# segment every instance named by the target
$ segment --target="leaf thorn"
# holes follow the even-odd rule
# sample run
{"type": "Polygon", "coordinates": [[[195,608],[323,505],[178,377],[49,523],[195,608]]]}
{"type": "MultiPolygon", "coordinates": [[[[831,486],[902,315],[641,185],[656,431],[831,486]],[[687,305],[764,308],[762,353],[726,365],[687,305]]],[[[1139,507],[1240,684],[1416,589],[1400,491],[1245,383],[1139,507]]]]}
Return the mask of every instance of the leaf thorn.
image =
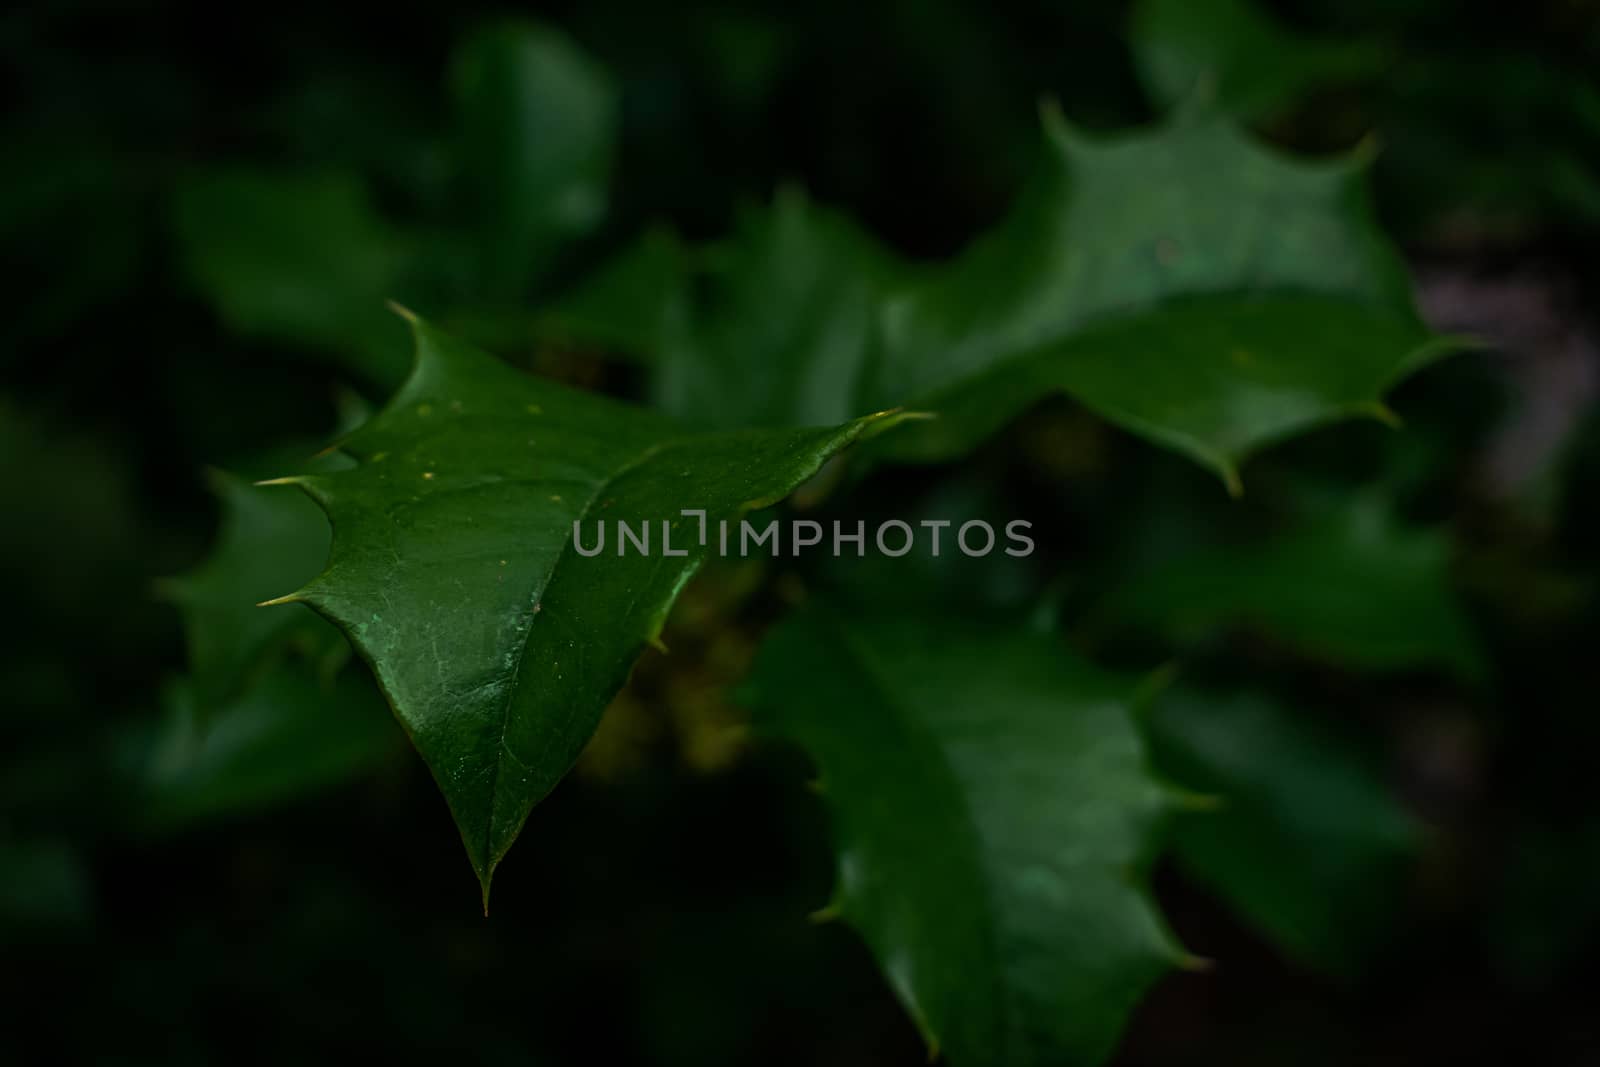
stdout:
{"type": "Polygon", "coordinates": [[[820,925],[838,921],[843,915],[837,902],[831,902],[825,906],[809,913],[808,919],[811,923],[820,925]]]}

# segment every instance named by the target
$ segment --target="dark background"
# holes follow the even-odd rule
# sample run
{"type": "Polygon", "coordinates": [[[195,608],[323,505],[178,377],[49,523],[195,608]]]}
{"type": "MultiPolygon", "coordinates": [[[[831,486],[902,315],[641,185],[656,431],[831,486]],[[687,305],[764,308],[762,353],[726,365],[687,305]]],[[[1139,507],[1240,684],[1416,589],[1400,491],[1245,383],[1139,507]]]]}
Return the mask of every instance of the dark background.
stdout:
{"type": "MultiPolygon", "coordinates": [[[[829,892],[826,822],[805,792],[797,756],[768,748],[699,756],[692,726],[648,724],[683,675],[713,668],[715,639],[690,632],[677,665],[647,660],[629,719],[532,818],[498,877],[494,914],[485,920],[454,829],[420,761],[400,747],[373,772],[271,804],[146,825],[141,767],[161,734],[163,685],[186,668],[180,618],[155,581],[196,566],[217,533],[205,467],[247,469],[282,440],[327,438],[342,389],[383,395],[298,348],[233,334],[185,272],[173,222],[174,191],[210,166],[342,168],[362,175],[385,214],[451,213],[437,161],[449,119],[444,70],[453,43],[504,8],[287,4],[257,7],[55,2],[0,14],[5,156],[0,181],[7,314],[0,323],[0,577],[9,635],[0,646],[0,1060],[15,1063],[385,1062],[918,1064],[926,1055],[862,945],[848,930],[806,921],[829,892]]],[[[1261,494],[1307,470],[1349,486],[1418,454],[1406,514],[1451,530],[1454,578],[1497,668],[1477,691],[1422,672],[1372,683],[1331,667],[1286,667],[1253,648],[1210,669],[1245,674],[1264,659],[1286,685],[1363,721],[1390,783],[1430,832],[1401,885],[1385,897],[1391,932],[1354,972],[1334,978],[1292,962],[1167,864],[1157,869],[1158,892],[1181,938],[1215,967],[1166,979],[1134,1018],[1119,1063],[1600,1064],[1600,802],[1594,684],[1600,423],[1593,412],[1600,249],[1600,4],[1309,1],[1274,6],[1291,25],[1383,44],[1392,58],[1376,76],[1317,91],[1257,125],[1280,144],[1326,152],[1378,133],[1378,208],[1416,265],[1424,307],[1440,325],[1478,330],[1497,344],[1408,384],[1396,400],[1417,450],[1370,426],[1306,439],[1262,461],[1261,494]]],[[[562,266],[576,275],[653,222],[700,241],[726,233],[738,208],[793,180],[914,257],[949,256],[1001,215],[1036,146],[1036,101],[1052,94],[1077,124],[1109,130],[1153,117],[1130,56],[1124,5],[1095,3],[660,4],[603,0],[523,11],[564,30],[611,72],[622,92],[622,125],[609,222],[562,266]]],[[[962,467],[962,477],[1034,500],[1055,538],[1051,565],[1084,566],[1135,524],[1228,509],[1206,474],[1109,431],[1057,400],[962,467]],[[1089,459],[1064,466],[1048,453],[1060,437],[1092,441],[1089,459]]],[[[915,497],[928,473],[886,475],[880,492],[915,497]]],[[[638,391],[632,372],[608,364],[600,379],[615,392],[638,391]]]]}

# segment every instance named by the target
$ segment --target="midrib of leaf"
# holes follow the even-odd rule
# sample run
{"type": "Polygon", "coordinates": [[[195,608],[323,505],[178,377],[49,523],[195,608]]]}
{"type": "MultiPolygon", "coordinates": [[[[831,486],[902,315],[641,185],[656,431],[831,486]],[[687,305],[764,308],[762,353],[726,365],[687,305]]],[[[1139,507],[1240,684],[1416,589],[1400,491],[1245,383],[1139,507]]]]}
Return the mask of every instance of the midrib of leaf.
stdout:
{"type": "MultiPolygon", "coordinates": [[[[984,846],[984,838],[962,785],[961,776],[947,755],[935,731],[919,723],[915,714],[902,706],[883,669],[866,646],[856,638],[845,621],[833,617],[831,622],[845,650],[855,661],[861,673],[880,696],[880,702],[908,737],[920,742],[917,747],[928,751],[936,775],[942,780],[953,797],[963,823],[965,847],[962,851],[976,872],[983,894],[980,908],[983,939],[989,950],[993,974],[1004,974],[999,931],[993,917],[998,914],[984,846]]],[[[1009,1048],[1021,1031],[1013,1025],[1013,1005],[1003,983],[990,984],[1001,1036],[1009,1048]]],[[[933,1059],[939,1054],[939,1039],[925,1020],[918,1018],[918,1022],[933,1059]]],[[[1004,1055],[996,1057],[996,1062],[1009,1062],[1004,1055]]],[[[915,998],[908,995],[907,1001],[915,1005],[915,998]]]]}
{"type": "MultiPolygon", "coordinates": [[[[528,608],[528,620],[508,681],[507,693],[500,712],[499,756],[495,761],[489,791],[489,816],[486,823],[483,855],[489,859],[482,876],[483,906],[487,915],[490,882],[494,871],[507,849],[493,852],[496,805],[503,761],[510,752],[506,742],[512,706],[515,702],[522,669],[540,613],[528,608]]],[[[581,508],[579,522],[587,521],[595,504],[619,478],[641,467],[667,450],[687,444],[691,438],[675,441],[661,441],[649,445],[635,458],[621,465],[600,480],[581,508]]],[[[569,537],[539,585],[535,597],[541,598],[557,571],[568,558],[574,541],[569,537]]],[[[684,562],[691,567],[697,565],[699,561],[691,557],[684,562]]],[[[520,757],[513,757],[521,764],[520,757]]]]}

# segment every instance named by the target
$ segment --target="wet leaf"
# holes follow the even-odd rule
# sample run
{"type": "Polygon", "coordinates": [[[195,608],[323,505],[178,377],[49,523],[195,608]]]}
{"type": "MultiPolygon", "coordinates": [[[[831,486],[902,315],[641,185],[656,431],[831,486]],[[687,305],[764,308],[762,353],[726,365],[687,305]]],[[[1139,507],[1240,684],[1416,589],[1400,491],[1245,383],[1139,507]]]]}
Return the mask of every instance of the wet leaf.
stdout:
{"type": "Polygon", "coordinates": [[[446,796],[487,897],[489,879],[531,810],[571,767],[644,643],[655,639],[675,596],[716,540],[698,543],[698,520],[681,516],[682,509],[705,509],[710,524],[777,501],[814,473],[827,458],[865,433],[892,425],[894,417],[875,417],[821,430],[698,432],[658,414],[522,374],[468,345],[415,321],[416,361],[411,377],[383,411],[341,444],[360,464],[353,470],[290,478],[325,508],[336,530],[328,569],[286,600],[308,603],[340,626],[367,662],[446,796]],[[649,529],[655,551],[621,553],[615,521],[649,529]],[[591,549],[603,527],[612,534],[605,551],[591,557],[573,547],[578,522],[591,549]],[[671,555],[663,541],[663,523],[675,524],[671,555]]]}

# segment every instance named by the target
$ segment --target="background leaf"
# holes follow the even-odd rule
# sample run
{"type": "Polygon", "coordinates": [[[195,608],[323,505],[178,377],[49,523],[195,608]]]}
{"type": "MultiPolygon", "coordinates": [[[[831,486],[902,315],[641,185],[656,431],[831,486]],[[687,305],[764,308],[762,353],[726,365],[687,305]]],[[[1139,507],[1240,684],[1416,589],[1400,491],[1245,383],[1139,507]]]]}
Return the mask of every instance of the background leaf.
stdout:
{"type": "Polygon", "coordinates": [[[673,331],[680,327],[686,312],[688,272],[686,251],[673,231],[653,227],[576,284],[554,297],[542,314],[542,332],[556,340],[597,346],[643,365],[655,363],[673,331]]]}
{"type": "Polygon", "coordinates": [[[207,707],[191,682],[175,680],[167,691],[163,722],[153,738],[143,777],[144,796],[134,818],[144,828],[169,831],[196,822],[249,812],[335,784],[374,767],[399,751],[400,738],[376,691],[357,671],[342,671],[332,676],[295,657],[222,706],[207,707]]]}
{"type": "Polygon", "coordinates": [[[1383,388],[1443,353],[1415,317],[1403,266],[1370,217],[1357,159],[1315,164],[1284,158],[1217,120],[1179,116],[1155,131],[1106,139],[1088,139],[1048,115],[1045,160],[1035,182],[1004,222],[957,259],[889,305],[877,395],[937,411],[943,417],[891,441],[900,455],[931,460],[965,450],[1043,392],[1064,390],[1124,427],[1196,458],[1236,485],[1239,459],[1271,440],[1340,417],[1378,410],[1383,388]]]}
{"type": "Polygon", "coordinates": [[[520,297],[562,244],[593,229],[603,219],[614,147],[618,98],[607,74],[565,36],[530,23],[515,22],[484,28],[468,38],[452,60],[451,81],[459,118],[461,177],[469,194],[468,211],[479,237],[481,293],[494,298],[520,297]]]}
{"type": "Polygon", "coordinates": [[[1300,709],[1287,709],[1265,697],[1248,694],[1221,696],[1182,688],[1160,695],[1149,715],[1149,731],[1157,765],[1175,781],[1216,798],[1217,809],[1185,813],[1174,823],[1173,846],[1180,863],[1201,883],[1209,886],[1292,959],[1336,974],[1349,975],[1370,958],[1399,911],[1400,877],[1420,841],[1417,824],[1389,791],[1365,754],[1345,737],[1317,723],[1300,709]]]}
{"type": "Polygon", "coordinates": [[[197,175],[180,190],[176,204],[177,230],[190,276],[233,330],[318,351],[341,362],[362,382],[391,387],[403,377],[405,365],[404,329],[384,309],[384,302],[399,295],[396,289],[406,267],[405,247],[397,233],[376,214],[361,179],[350,173],[277,173],[241,169],[197,175]]]}
{"type": "Polygon", "coordinates": [[[875,618],[809,609],[774,630],[759,654],[747,692],[761,730],[796,741],[809,752],[820,772],[819,790],[833,815],[838,877],[829,911],[859,929],[930,1046],[957,1064],[1095,1064],[1107,1057],[1134,1002],[1155,978],[1182,958],[1139,882],[1165,802],[1161,789],[1147,773],[1143,744],[1129,715],[1130,685],[1077,660],[1049,636],[967,628],[954,618],[875,618]]]}
{"type": "Polygon", "coordinates": [[[1249,0],[1143,0],[1135,6],[1132,22],[1133,53],[1141,80],[1159,105],[1176,106],[1199,94],[1224,112],[1246,118],[1264,117],[1299,102],[1308,91],[1331,84],[1363,80],[1377,73],[1389,57],[1386,49],[1374,41],[1336,40],[1302,33],[1282,24],[1249,0]]]}
{"type": "Polygon", "coordinates": [[[872,348],[878,303],[901,269],[885,249],[844,217],[811,203],[800,191],[788,187],[778,192],[770,209],[746,212],[732,240],[709,251],[704,294],[687,324],[664,349],[655,384],[656,401],[670,413],[719,427],[817,425],[837,422],[874,410],[863,392],[863,378],[872,348]]]}
{"type": "Polygon", "coordinates": [[[1190,544],[1166,561],[1141,563],[1110,597],[1104,609],[1110,619],[1155,630],[1181,645],[1190,646],[1220,638],[1229,627],[1253,627],[1307,653],[1342,666],[1377,671],[1429,668],[1447,671],[1464,680],[1481,680],[1483,667],[1479,646],[1450,581],[1450,541],[1442,531],[1405,526],[1380,494],[1372,493],[1307,507],[1296,524],[1260,541],[1207,547],[1190,544]]]}
{"type": "Polygon", "coordinates": [[[316,506],[304,497],[249,485],[230,475],[213,471],[212,484],[221,505],[221,522],[216,543],[203,563],[183,576],[162,580],[161,589],[177,603],[183,616],[191,676],[186,684],[201,709],[222,703],[249,685],[257,668],[284,647],[293,646],[311,660],[337,667],[349,651],[344,638],[308,609],[266,613],[257,605],[316,572],[326,561],[332,536],[316,506]]]}

